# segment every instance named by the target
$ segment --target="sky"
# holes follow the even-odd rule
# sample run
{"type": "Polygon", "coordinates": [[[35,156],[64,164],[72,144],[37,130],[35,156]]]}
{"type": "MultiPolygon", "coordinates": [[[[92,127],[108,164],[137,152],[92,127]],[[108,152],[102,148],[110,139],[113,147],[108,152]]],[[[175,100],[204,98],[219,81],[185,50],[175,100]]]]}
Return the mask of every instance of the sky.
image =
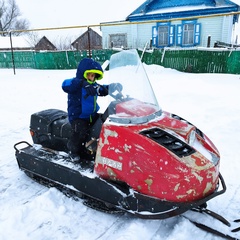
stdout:
{"type": "MultiPolygon", "coordinates": [[[[27,0],[16,0],[16,3],[21,11],[22,17],[26,18],[30,23],[30,29],[43,28],[50,28],[72,26],[98,25],[102,22],[108,22],[112,21],[125,20],[128,15],[132,12],[146,0],[136,0],[132,1],[126,0],[117,1],[109,0],[89,0],[85,1],[73,0],[64,1],[54,0],[35,0],[31,1],[27,0]]],[[[64,30],[58,31],[46,31],[38,32],[38,34],[42,36],[47,36],[51,40],[57,39],[59,37],[69,35],[74,35],[74,37],[77,37],[85,31],[86,29],[79,28],[81,29],[64,30]]]]}
{"type": "MultiPolygon", "coordinates": [[[[33,28],[53,27],[68,26],[82,25],[91,24],[98,24],[102,22],[115,21],[119,20],[123,20],[132,12],[143,3],[146,1],[144,0],[120,0],[122,1],[104,0],[99,1],[93,0],[84,1],[72,0],[68,0],[66,5],[66,1],[52,0],[35,0],[31,1],[27,0],[16,0],[17,5],[18,5],[23,16],[29,20],[33,28]]],[[[240,0],[233,0],[231,1],[240,4],[240,0]]]]}
{"type": "MultiPolygon", "coordinates": [[[[20,9],[23,17],[29,20],[30,24],[30,29],[43,28],[50,28],[72,26],[76,26],[95,25],[103,22],[107,22],[123,20],[145,1],[146,0],[123,0],[119,1],[113,0],[89,0],[85,1],[73,0],[64,1],[54,0],[16,0],[16,3],[20,9]]],[[[37,32],[42,36],[46,36],[52,40],[62,36],[73,35],[77,37],[87,29],[78,29],[55,31],[51,31],[37,32]]],[[[234,35],[240,35],[240,24],[238,24],[235,31],[234,35]]],[[[236,3],[240,5],[240,0],[231,0],[236,3]]]]}
{"type": "Polygon", "coordinates": [[[16,0],[17,5],[18,5],[23,16],[29,20],[33,28],[51,27],[68,26],[82,25],[93,24],[98,24],[102,22],[114,21],[119,20],[123,20],[133,11],[146,0],[136,0],[132,1],[126,0],[117,1],[109,0],[100,0],[102,1],[94,0],[83,1],[75,0],[68,0],[66,5],[66,1],[52,0],[35,0],[31,1],[27,0],[16,0]]]}

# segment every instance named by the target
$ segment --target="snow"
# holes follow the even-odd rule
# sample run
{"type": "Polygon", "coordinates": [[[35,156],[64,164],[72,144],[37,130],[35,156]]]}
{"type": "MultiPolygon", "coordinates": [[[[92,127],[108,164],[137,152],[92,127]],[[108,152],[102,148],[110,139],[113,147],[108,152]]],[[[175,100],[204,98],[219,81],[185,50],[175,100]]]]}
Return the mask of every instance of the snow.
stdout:
{"type": "MultiPolygon", "coordinates": [[[[195,6],[194,5],[190,6],[182,6],[172,7],[164,8],[147,12],[146,15],[157,14],[170,13],[175,12],[192,11],[199,10],[210,9],[214,8],[212,6],[208,6],[204,4],[195,6]]],[[[228,5],[222,5],[220,6],[217,7],[220,8],[228,7],[228,5]]],[[[132,16],[143,15],[141,14],[135,14],[132,16]]]]}
{"type": "MultiPolygon", "coordinates": [[[[22,48],[28,48],[32,47],[29,43],[25,37],[19,36],[17,37],[13,36],[12,39],[12,43],[13,47],[22,48]]],[[[11,46],[10,37],[0,37],[0,48],[3,49],[7,49],[5,48],[11,49],[11,46]]]]}
{"type": "MultiPolygon", "coordinates": [[[[1,86],[0,95],[1,116],[0,123],[1,137],[0,150],[1,154],[0,163],[0,240],[13,240],[17,239],[30,240],[66,240],[70,239],[85,240],[143,240],[193,240],[212,240],[221,239],[197,228],[184,217],[178,216],[163,220],[147,220],[139,219],[128,214],[120,214],[112,215],[96,211],[85,206],[82,200],[77,201],[67,197],[56,189],[43,186],[30,179],[19,169],[15,158],[13,145],[19,141],[26,140],[32,143],[29,131],[29,125],[30,115],[35,112],[50,108],[66,110],[67,95],[61,90],[61,84],[64,79],[75,76],[75,70],[45,70],[17,69],[15,76],[12,69],[1,69],[1,75],[0,82],[1,86]]],[[[240,150],[239,146],[240,126],[240,106],[239,102],[240,75],[220,74],[198,74],[184,73],[154,65],[144,65],[158,100],[163,110],[174,113],[193,123],[211,139],[219,150],[221,155],[221,165],[220,169],[227,185],[227,192],[215,198],[208,202],[209,209],[217,212],[231,221],[240,218],[239,198],[240,194],[240,166],[239,162],[240,150]]],[[[192,212],[183,214],[195,218],[201,222],[217,228],[223,231],[227,231],[227,227],[209,217],[192,212]]],[[[101,83],[107,83],[108,71],[105,76],[101,83]]],[[[105,105],[106,99],[101,98],[99,104],[105,105]]],[[[239,238],[240,234],[230,234],[239,238]]]]}

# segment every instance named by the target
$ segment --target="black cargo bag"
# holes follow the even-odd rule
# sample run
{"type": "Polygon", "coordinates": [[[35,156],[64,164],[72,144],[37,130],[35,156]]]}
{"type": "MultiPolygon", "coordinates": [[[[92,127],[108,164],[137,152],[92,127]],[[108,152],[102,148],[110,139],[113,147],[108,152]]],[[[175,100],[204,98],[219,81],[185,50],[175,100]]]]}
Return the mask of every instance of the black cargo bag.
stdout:
{"type": "Polygon", "coordinates": [[[32,114],[31,117],[30,126],[30,130],[34,144],[40,144],[44,147],[50,148],[56,150],[67,151],[67,143],[69,138],[71,134],[71,126],[69,122],[67,113],[61,110],[55,109],[48,109],[32,114]]]}
{"type": "MultiPolygon", "coordinates": [[[[67,143],[71,135],[71,126],[69,122],[67,112],[61,110],[55,109],[48,109],[33,114],[31,115],[30,128],[31,135],[34,143],[42,145],[43,147],[50,148],[54,150],[63,151],[68,152],[67,143]]],[[[92,127],[90,131],[89,137],[87,140],[86,147],[91,151],[96,151],[98,140],[102,126],[104,120],[103,119],[102,115],[98,115],[100,116],[92,127]]]]}

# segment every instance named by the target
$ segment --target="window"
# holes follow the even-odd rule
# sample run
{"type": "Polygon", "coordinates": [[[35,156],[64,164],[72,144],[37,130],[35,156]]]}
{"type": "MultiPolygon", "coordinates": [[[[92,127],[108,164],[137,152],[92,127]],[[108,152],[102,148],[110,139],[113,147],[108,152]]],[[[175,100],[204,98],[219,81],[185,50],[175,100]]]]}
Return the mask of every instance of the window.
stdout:
{"type": "Polygon", "coordinates": [[[127,39],[126,34],[110,34],[109,37],[109,41],[110,41],[109,45],[111,48],[114,47],[119,48],[123,48],[127,47],[127,39]]]}
{"type": "Polygon", "coordinates": [[[170,23],[158,23],[156,27],[155,25],[152,30],[152,45],[156,47],[161,47],[172,46],[174,43],[174,32],[175,27],[174,25],[170,25],[170,23]]]}
{"type": "Polygon", "coordinates": [[[193,45],[194,41],[194,24],[184,24],[183,27],[183,45],[193,45]]]}
{"type": "Polygon", "coordinates": [[[190,21],[183,21],[182,24],[177,26],[177,36],[176,41],[177,39],[177,45],[183,46],[192,46],[199,45],[200,43],[201,24],[196,21],[197,20],[192,20],[190,21]]]}
{"type": "Polygon", "coordinates": [[[161,46],[167,46],[168,44],[168,26],[159,26],[158,29],[158,45],[161,46]]]}

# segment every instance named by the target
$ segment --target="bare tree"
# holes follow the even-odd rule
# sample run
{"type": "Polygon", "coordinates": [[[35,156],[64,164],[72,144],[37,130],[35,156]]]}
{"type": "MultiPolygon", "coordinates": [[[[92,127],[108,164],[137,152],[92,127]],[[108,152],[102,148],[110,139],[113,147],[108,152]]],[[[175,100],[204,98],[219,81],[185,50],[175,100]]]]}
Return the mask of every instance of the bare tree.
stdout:
{"type": "Polygon", "coordinates": [[[21,17],[21,14],[19,9],[15,1],[16,0],[0,0],[0,31],[5,33],[0,33],[0,35],[4,36],[7,35],[7,32],[12,31],[13,31],[12,34],[16,36],[21,34],[23,32],[14,32],[13,30],[25,30],[29,28],[29,21],[21,17]]]}
{"type": "Polygon", "coordinates": [[[28,43],[32,46],[34,46],[38,43],[41,38],[38,33],[33,31],[30,31],[27,33],[27,37],[25,38],[28,43]]]}
{"type": "Polygon", "coordinates": [[[54,45],[56,46],[58,50],[71,50],[72,48],[71,44],[72,42],[71,38],[73,38],[69,36],[65,37],[63,36],[59,36],[53,40],[54,45]]]}

